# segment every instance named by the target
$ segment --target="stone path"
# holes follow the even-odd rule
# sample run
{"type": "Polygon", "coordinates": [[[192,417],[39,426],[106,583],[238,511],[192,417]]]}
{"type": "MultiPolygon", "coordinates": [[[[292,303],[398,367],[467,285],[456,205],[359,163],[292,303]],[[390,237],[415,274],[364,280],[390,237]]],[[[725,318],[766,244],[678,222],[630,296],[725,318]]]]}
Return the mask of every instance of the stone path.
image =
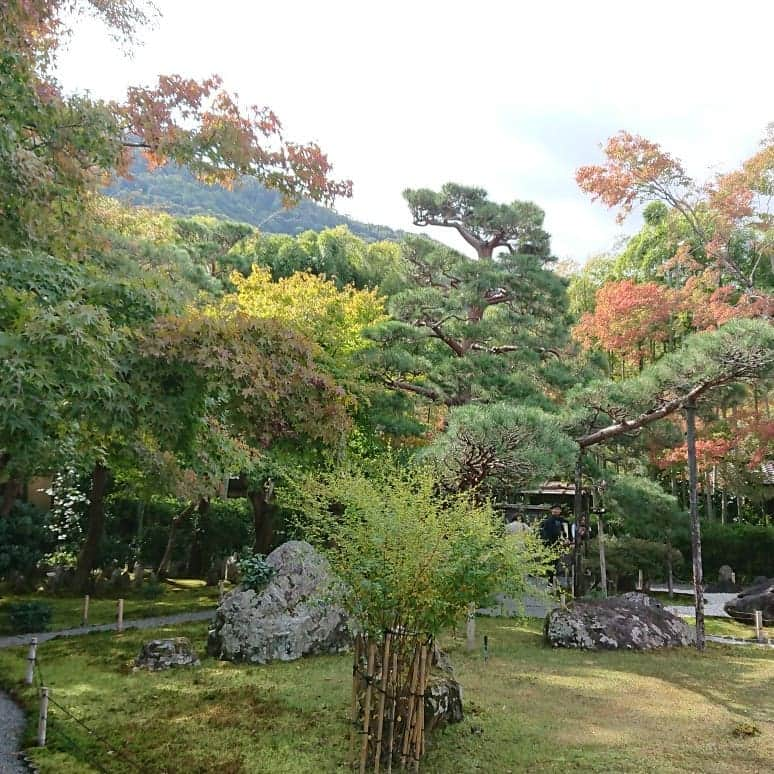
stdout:
{"type": "Polygon", "coordinates": [[[0,691],[0,774],[26,774],[28,770],[19,757],[18,753],[25,724],[25,715],[21,708],[17,705],[4,693],[0,691]]]}
{"type": "MultiPolygon", "coordinates": [[[[39,643],[61,637],[81,636],[95,632],[117,631],[117,623],[106,624],[80,627],[56,631],[0,637],[0,649],[27,645],[34,636],[39,643]]],[[[207,610],[126,621],[123,624],[123,629],[147,629],[182,623],[206,620],[213,617],[216,608],[207,610]]]]}

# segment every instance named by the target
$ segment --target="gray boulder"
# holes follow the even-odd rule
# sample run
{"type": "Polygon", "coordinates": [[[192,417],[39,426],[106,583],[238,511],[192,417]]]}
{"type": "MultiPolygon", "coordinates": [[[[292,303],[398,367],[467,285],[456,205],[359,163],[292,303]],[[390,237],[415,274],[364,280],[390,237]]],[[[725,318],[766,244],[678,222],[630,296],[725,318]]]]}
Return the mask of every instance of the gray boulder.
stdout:
{"type": "Polygon", "coordinates": [[[461,722],[463,718],[462,686],[456,681],[452,665],[447,654],[434,645],[432,656],[430,678],[426,687],[424,712],[425,718],[425,728],[429,732],[445,724],[461,722]]]}
{"type": "Polygon", "coordinates": [[[157,671],[186,666],[198,666],[200,662],[193,650],[189,639],[182,638],[162,639],[154,640],[144,643],[138,656],[135,660],[135,669],[146,669],[157,671]]]}
{"type": "Polygon", "coordinates": [[[554,647],[589,649],[626,649],[639,650],[675,646],[685,646],[695,642],[695,631],[680,618],[665,610],[660,603],[644,594],[629,593],[621,597],[613,597],[605,600],[586,602],[575,602],[566,608],[558,608],[549,612],[546,617],[544,631],[545,640],[554,647]]]}
{"type": "Polygon", "coordinates": [[[752,586],[745,589],[734,598],[725,603],[724,609],[729,616],[741,622],[754,625],[754,612],[758,610],[762,611],[763,617],[763,626],[769,626],[774,625],[774,578],[769,579],[761,577],[756,579],[752,586]]]}
{"type": "Polygon", "coordinates": [[[279,547],[267,557],[266,562],[274,568],[275,574],[261,592],[239,587],[228,593],[218,607],[208,635],[208,653],[223,660],[264,664],[274,660],[291,661],[306,655],[343,652],[349,648],[351,637],[346,612],[334,602],[337,583],[326,560],[306,542],[291,541],[279,547]]]}

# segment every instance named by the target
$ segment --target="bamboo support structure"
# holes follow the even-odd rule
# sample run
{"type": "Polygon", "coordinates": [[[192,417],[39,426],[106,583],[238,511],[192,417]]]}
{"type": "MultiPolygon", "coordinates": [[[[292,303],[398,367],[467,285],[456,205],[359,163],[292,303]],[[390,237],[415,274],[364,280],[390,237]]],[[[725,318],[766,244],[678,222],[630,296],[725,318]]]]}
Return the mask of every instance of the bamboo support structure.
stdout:
{"type": "Polygon", "coordinates": [[[350,748],[349,753],[349,759],[354,766],[355,736],[355,730],[358,718],[358,671],[361,652],[361,637],[359,634],[355,637],[354,646],[353,671],[351,706],[350,748]]]}
{"type": "Polygon", "coordinates": [[[363,734],[363,738],[361,743],[360,762],[360,774],[365,774],[368,750],[370,721],[371,717],[371,704],[373,689],[374,666],[376,651],[376,643],[369,639],[368,648],[367,673],[367,683],[364,707],[363,734]]]}
{"type": "Polygon", "coordinates": [[[394,733],[396,721],[397,707],[398,679],[398,657],[397,650],[392,653],[392,663],[391,676],[392,688],[390,720],[388,739],[388,749],[389,755],[387,763],[387,773],[391,774],[394,748],[394,733]]]}
{"type": "Polygon", "coordinates": [[[382,668],[381,690],[378,703],[376,739],[374,757],[374,771],[378,774],[381,760],[384,717],[384,711],[387,694],[389,677],[391,634],[387,633],[384,642],[381,668],[382,668]]]}
{"type": "Polygon", "coordinates": [[[411,740],[412,723],[414,714],[415,696],[419,674],[419,660],[420,656],[419,649],[416,648],[412,662],[412,665],[409,677],[409,688],[408,709],[405,720],[403,741],[401,755],[401,767],[405,768],[406,761],[409,751],[409,747],[411,740]]]}

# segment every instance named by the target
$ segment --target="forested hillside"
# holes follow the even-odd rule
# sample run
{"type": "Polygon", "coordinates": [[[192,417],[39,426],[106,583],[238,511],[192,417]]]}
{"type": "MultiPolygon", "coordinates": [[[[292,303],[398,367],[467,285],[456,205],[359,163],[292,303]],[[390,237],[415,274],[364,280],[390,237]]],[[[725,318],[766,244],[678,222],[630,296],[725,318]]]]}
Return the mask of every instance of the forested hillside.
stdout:
{"type": "Polygon", "coordinates": [[[172,163],[150,171],[142,160],[138,159],[133,165],[131,178],[117,178],[105,189],[105,193],[135,205],[158,209],[185,216],[209,215],[254,225],[264,232],[296,235],[310,229],[316,231],[346,224],[352,233],[367,241],[398,240],[402,233],[385,226],[363,223],[306,199],[301,201],[296,207],[283,208],[281,193],[268,189],[253,179],[247,178],[230,189],[200,182],[187,170],[172,163]]]}

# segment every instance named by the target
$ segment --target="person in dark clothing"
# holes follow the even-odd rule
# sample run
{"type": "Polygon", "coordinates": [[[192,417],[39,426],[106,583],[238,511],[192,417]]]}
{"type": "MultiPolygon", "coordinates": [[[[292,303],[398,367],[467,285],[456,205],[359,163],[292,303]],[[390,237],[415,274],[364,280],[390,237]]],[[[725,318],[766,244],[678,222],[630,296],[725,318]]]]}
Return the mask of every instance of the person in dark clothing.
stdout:
{"type": "Polygon", "coordinates": [[[540,526],[540,536],[544,543],[551,546],[555,545],[567,536],[567,522],[562,516],[562,509],[558,504],[551,507],[549,516],[544,519],[540,526]]]}
{"type": "MultiPolygon", "coordinates": [[[[556,547],[561,541],[566,541],[567,537],[568,523],[562,516],[562,508],[558,505],[553,505],[550,510],[549,516],[544,519],[540,526],[540,536],[542,540],[546,545],[556,547]]],[[[549,571],[548,576],[548,582],[552,583],[555,575],[562,561],[561,556],[557,561],[553,570],[549,571]]]]}

